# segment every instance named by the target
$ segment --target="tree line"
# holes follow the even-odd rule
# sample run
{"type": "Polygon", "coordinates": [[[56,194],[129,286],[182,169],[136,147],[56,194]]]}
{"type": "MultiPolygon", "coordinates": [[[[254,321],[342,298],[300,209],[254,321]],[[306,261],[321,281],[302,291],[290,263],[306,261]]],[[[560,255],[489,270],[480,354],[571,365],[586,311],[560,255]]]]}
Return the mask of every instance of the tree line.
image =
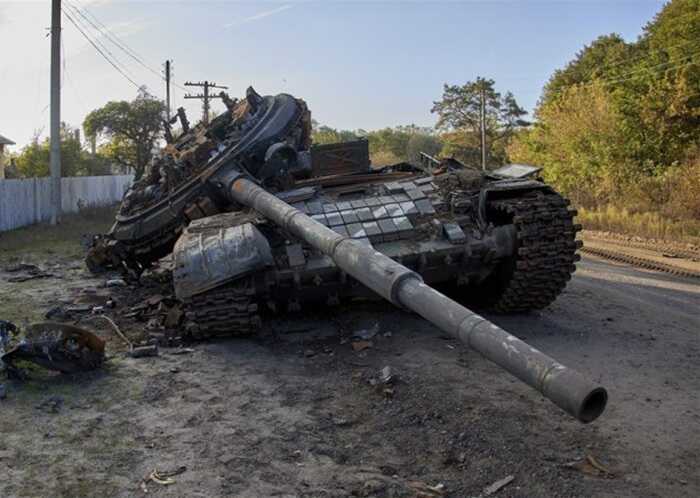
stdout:
{"type": "MultiPolygon", "coordinates": [[[[141,89],[133,101],[112,101],[88,114],[85,118],[82,126],[86,140],[81,140],[80,130],[65,123],[61,123],[61,167],[63,176],[86,176],[133,172],[138,179],[149,163],[163,136],[163,121],[165,117],[165,104],[148,93],[145,89],[141,89]]],[[[48,138],[40,139],[38,132],[32,141],[18,154],[12,157],[6,171],[7,178],[38,177],[49,176],[50,143],[48,138]]]]}
{"type": "MultiPolygon", "coordinates": [[[[420,162],[420,153],[453,157],[477,167],[481,158],[480,124],[483,119],[490,167],[506,162],[506,144],[518,128],[528,124],[520,119],[526,113],[518,105],[510,92],[503,95],[495,90],[495,81],[479,78],[463,85],[444,85],[442,99],[435,102],[432,111],[438,115],[438,122],[435,128],[412,125],[389,127],[374,131],[356,130],[339,130],[313,122],[313,141],[317,144],[341,142],[364,138],[368,140],[373,165],[380,166],[404,161],[415,163],[420,162]]],[[[92,152],[86,151],[81,142],[79,131],[64,124],[61,132],[62,170],[64,176],[109,174],[116,166],[121,172],[132,171],[138,179],[142,175],[162,137],[165,109],[164,103],[142,90],[133,101],[112,101],[88,114],[83,123],[84,134],[92,144],[92,152]]],[[[48,176],[49,172],[49,140],[36,138],[12,159],[6,174],[10,177],[48,176]]]]}
{"type": "Polygon", "coordinates": [[[598,210],[608,206],[628,208],[632,212],[657,212],[669,218],[697,220],[700,216],[700,9],[699,0],[672,0],[646,25],[637,41],[628,44],[617,33],[601,36],[585,47],[563,68],[556,71],[546,85],[537,107],[533,126],[519,131],[506,149],[511,160],[542,165],[546,177],[580,206],[598,210]]]}
{"type": "Polygon", "coordinates": [[[347,141],[362,137],[368,139],[372,165],[379,166],[405,161],[418,164],[421,152],[429,155],[456,158],[470,167],[482,167],[482,122],[486,157],[486,166],[489,170],[508,161],[506,150],[508,143],[519,130],[530,124],[522,118],[527,114],[509,91],[503,94],[498,91],[494,80],[479,77],[462,85],[444,84],[442,97],[433,103],[431,111],[437,115],[436,127],[422,127],[414,125],[390,127],[374,131],[356,130],[339,130],[314,123],[313,138],[314,143],[327,143],[347,141]]]}

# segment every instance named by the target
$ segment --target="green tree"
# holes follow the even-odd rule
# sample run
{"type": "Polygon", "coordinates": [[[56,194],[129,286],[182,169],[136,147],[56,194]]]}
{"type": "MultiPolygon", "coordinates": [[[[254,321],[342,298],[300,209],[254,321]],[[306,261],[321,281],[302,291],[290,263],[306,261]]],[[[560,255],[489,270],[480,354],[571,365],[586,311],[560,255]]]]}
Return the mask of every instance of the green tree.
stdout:
{"type": "Polygon", "coordinates": [[[162,121],[165,110],[164,103],[152,97],[142,90],[134,101],[111,101],[101,108],[94,110],[86,116],[83,125],[86,136],[91,137],[103,136],[108,141],[100,147],[100,151],[107,157],[127,169],[132,168],[137,180],[141,177],[152,156],[152,151],[162,131],[162,121]]]}
{"type": "Polygon", "coordinates": [[[509,155],[514,161],[545,166],[545,178],[580,205],[588,205],[606,202],[623,194],[622,189],[634,172],[625,150],[625,136],[619,114],[604,86],[600,82],[590,85],[577,85],[562,89],[560,98],[549,101],[538,108],[539,123],[530,129],[521,131],[508,149],[509,155]]]}
{"type": "Polygon", "coordinates": [[[610,204],[635,210],[659,211],[669,216],[683,216],[698,212],[697,194],[700,190],[697,153],[700,148],[700,68],[698,53],[700,49],[700,0],[671,0],[645,27],[637,42],[627,43],[615,34],[602,36],[584,48],[563,69],[556,71],[546,86],[535,113],[536,123],[529,131],[518,133],[509,148],[509,154],[515,159],[544,165],[545,176],[585,207],[595,208],[610,204]]]}
{"type": "Polygon", "coordinates": [[[411,134],[406,145],[406,155],[407,161],[413,164],[420,164],[420,154],[424,153],[434,157],[438,155],[442,149],[442,144],[438,136],[429,130],[411,134]]]}
{"type": "Polygon", "coordinates": [[[435,156],[440,152],[442,145],[440,139],[431,128],[419,127],[415,125],[389,127],[369,132],[361,129],[355,130],[340,130],[321,125],[317,121],[312,121],[312,136],[314,144],[336,143],[357,140],[361,138],[367,138],[372,163],[376,166],[380,166],[405,161],[417,163],[421,151],[435,156]]]}
{"type": "MultiPolygon", "coordinates": [[[[495,80],[478,77],[474,82],[470,81],[461,86],[445,84],[441,100],[434,102],[431,112],[438,114],[437,129],[446,132],[458,132],[470,139],[475,136],[480,136],[482,97],[484,102],[486,146],[487,152],[501,142],[507,142],[517,129],[530,124],[521,118],[527,114],[524,109],[520,107],[510,91],[503,95],[495,89],[495,80]]],[[[498,163],[496,158],[492,156],[487,159],[488,163],[498,163]]]]}
{"type": "Polygon", "coordinates": [[[565,89],[577,84],[589,83],[598,78],[613,78],[620,77],[629,71],[633,61],[639,56],[639,51],[634,44],[628,44],[616,33],[599,37],[576,54],[575,58],[562,69],[556,70],[544,88],[541,103],[545,103],[555,98],[565,89]]]}
{"type": "MultiPolygon", "coordinates": [[[[80,141],[75,129],[65,123],[61,123],[60,133],[61,139],[61,172],[63,177],[108,174],[108,164],[101,158],[93,158],[82,149],[80,141]]],[[[50,175],[49,165],[50,161],[50,142],[48,138],[41,140],[37,134],[31,143],[23,148],[14,161],[17,175],[23,177],[42,177],[50,175]]]]}
{"type": "Polygon", "coordinates": [[[348,130],[339,130],[323,125],[318,125],[318,123],[314,121],[312,131],[312,142],[315,144],[322,144],[337,143],[358,140],[361,135],[359,135],[355,132],[348,130]]]}

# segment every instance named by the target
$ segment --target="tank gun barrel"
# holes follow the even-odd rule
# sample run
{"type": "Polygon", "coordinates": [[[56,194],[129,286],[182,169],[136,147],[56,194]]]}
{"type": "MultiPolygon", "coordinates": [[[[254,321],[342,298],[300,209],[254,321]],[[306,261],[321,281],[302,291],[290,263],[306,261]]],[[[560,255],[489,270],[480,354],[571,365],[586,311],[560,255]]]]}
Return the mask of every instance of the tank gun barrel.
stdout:
{"type": "Polygon", "coordinates": [[[339,268],[397,306],[414,311],[441,329],[503,368],[522,381],[537,390],[566,412],[584,423],[592,422],[604,411],[607,400],[607,391],[575,371],[561,364],[475,313],[425,284],[419,275],[369,246],[340,234],[319,223],[244,177],[235,175],[222,184],[231,200],[254,209],[290,233],[298,237],[331,258],[339,268]]]}

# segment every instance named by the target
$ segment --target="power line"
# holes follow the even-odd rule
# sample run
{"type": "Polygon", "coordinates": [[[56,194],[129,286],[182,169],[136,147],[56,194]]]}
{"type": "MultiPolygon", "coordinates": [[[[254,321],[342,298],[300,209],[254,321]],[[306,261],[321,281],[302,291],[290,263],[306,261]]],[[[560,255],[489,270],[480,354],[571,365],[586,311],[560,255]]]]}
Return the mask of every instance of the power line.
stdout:
{"type": "Polygon", "coordinates": [[[209,121],[210,100],[213,98],[210,94],[209,90],[213,88],[225,90],[229,87],[217,85],[216,83],[204,80],[204,82],[185,82],[185,86],[199,87],[203,87],[203,93],[194,95],[188,94],[184,95],[184,99],[198,99],[203,100],[203,118],[202,120],[206,125],[209,121]]]}
{"type": "MultiPolygon", "coordinates": [[[[144,58],[131,48],[94,15],[87,7],[72,4],[67,0],[63,0],[72,8],[84,19],[88,22],[100,33],[130,57],[146,69],[155,75],[160,79],[165,80],[161,73],[145,62],[144,58]],[[85,14],[91,18],[90,20],[85,14]]],[[[187,90],[185,88],[172,82],[173,85],[178,87],[183,90],[187,90]]]]}
{"type": "Polygon", "coordinates": [[[97,51],[106,61],[126,79],[139,90],[143,87],[137,83],[112,61],[83,30],[67,11],[63,9],[63,12],[69,20],[83,36],[97,51]]]}
{"type": "MultiPolygon", "coordinates": [[[[626,64],[631,64],[640,61],[646,57],[648,57],[648,54],[640,54],[634,57],[615,61],[609,64],[605,64],[602,66],[602,70],[605,71],[618,66],[626,64]]],[[[698,40],[694,39],[689,39],[679,43],[668,47],[664,47],[662,50],[666,52],[689,44],[696,44],[698,40]]],[[[600,68],[594,68],[586,77],[590,77],[595,70],[600,68]]],[[[625,43],[626,48],[632,46],[625,43]]],[[[692,48],[698,48],[697,46],[692,48]]]]}
{"type": "Polygon", "coordinates": [[[84,18],[99,30],[101,29],[83,15],[86,14],[104,30],[106,36],[116,45],[130,55],[147,69],[152,70],[140,55],[125,43],[91,12],[86,6],[82,6],[73,4],[68,0],[63,0],[79,12],[83,18],[84,18]]]}
{"type": "Polygon", "coordinates": [[[640,68],[623,74],[616,78],[598,79],[591,81],[570,84],[559,87],[558,92],[575,86],[582,87],[589,86],[597,83],[605,85],[620,83],[634,79],[636,74],[656,69],[665,66],[669,66],[667,70],[680,68],[697,63],[697,62],[693,60],[684,62],[681,64],[675,64],[685,59],[698,55],[700,55],[700,51],[676,58],[676,59],[648,67],[640,68]]]}
{"type": "MultiPolygon", "coordinates": [[[[647,68],[642,68],[636,71],[629,73],[625,76],[642,72],[647,71],[671,64],[672,61],[647,68]]],[[[624,77],[626,78],[604,80],[604,84],[618,83],[634,79],[634,77],[624,77]]],[[[679,65],[674,65],[666,69],[668,70],[673,69],[679,69],[686,66],[697,63],[693,60],[691,60],[679,65]]],[[[696,53],[681,57],[680,59],[684,59],[696,55],[700,55],[700,52],[696,52],[696,53]]],[[[680,62],[678,60],[672,62],[680,62]]]]}
{"type": "MultiPolygon", "coordinates": [[[[135,76],[124,63],[122,63],[119,59],[107,46],[101,39],[104,35],[98,31],[98,34],[94,38],[94,42],[99,45],[103,52],[105,52],[116,64],[122,68],[122,70],[128,73],[133,77],[135,76]]],[[[74,20],[81,25],[85,32],[90,32],[90,29],[88,25],[78,17],[77,18],[76,13],[71,7],[70,12],[73,16],[74,20]]],[[[64,5],[63,11],[66,12],[66,5],[64,5]]]]}
{"type": "Polygon", "coordinates": [[[607,78],[606,81],[614,82],[626,78],[631,75],[665,66],[671,65],[670,69],[674,67],[673,64],[674,64],[690,57],[700,54],[700,50],[686,55],[681,56],[675,59],[671,60],[648,67],[642,67],[635,70],[624,73],[615,78],[607,78]]]}
{"type": "MultiPolygon", "coordinates": [[[[111,33],[108,28],[98,21],[97,22],[104,27],[99,26],[84,14],[79,7],[77,7],[66,0],[63,0],[72,10],[74,14],[76,13],[93,27],[99,33],[114,44],[114,45],[120,49],[127,55],[149,71],[153,73],[158,77],[161,78],[159,72],[150,67],[130,49],[118,41],[111,33]]],[[[113,57],[117,58],[112,54],[113,57]]]]}

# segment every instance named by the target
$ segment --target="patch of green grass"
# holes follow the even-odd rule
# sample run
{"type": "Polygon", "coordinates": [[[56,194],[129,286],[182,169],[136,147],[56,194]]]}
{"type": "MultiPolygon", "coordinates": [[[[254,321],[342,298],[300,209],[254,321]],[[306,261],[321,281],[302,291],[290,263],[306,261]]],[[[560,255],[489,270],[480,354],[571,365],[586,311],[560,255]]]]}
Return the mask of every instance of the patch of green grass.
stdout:
{"type": "MultiPolygon", "coordinates": [[[[30,281],[20,284],[4,284],[0,285],[0,318],[14,322],[19,325],[28,322],[41,321],[46,310],[42,310],[37,304],[36,300],[31,296],[32,286],[36,287],[40,281],[30,281]],[[14,286],[21,285],[21,290],[14,286]]],[[[0,262],[3,261],[0,257],[0,262]]]]}
{"type": "Polygon", "coordinates": [[[80,257],[83,252],[81,245],[81,238],[83,234],[91,234],[107,232],[113,223],[117,207],[109,207],[87,209],[77,214],[64,215],[59,225],[54,226],[44,223],[32,225],[7,232],[0,232],[0,263],[17,260],[30,261],[48,256],[73,257],[80,257]]]}

